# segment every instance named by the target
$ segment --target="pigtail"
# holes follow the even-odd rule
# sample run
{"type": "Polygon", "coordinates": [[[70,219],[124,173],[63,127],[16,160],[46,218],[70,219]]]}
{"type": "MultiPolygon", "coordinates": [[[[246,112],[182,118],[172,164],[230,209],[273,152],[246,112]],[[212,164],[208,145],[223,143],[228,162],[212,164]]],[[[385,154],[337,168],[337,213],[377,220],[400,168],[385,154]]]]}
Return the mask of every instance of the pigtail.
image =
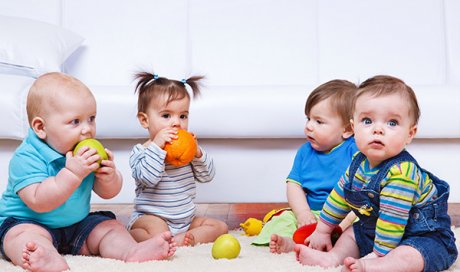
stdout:
{"type": "Polygon", "coordinates": [[[155,75],[151,73],[145,72],[139,72],[134,75],[134,79],[138,81],[135,88],[134,92],[136,93],[136,91],[139,95],[142,93],[146,90],[146,86],[155,79],[155,75]]]}
{"type": "Polygon", "coordinates": [[[198,97],[200,94],[200,87],[201,87],[199,83],[201,83],[198,81],[200,81],[205,77],[203,76],[193,76],[185,80],[185,84],[189,85],[191,88],[193,93],[193,97],[198,97]]]}

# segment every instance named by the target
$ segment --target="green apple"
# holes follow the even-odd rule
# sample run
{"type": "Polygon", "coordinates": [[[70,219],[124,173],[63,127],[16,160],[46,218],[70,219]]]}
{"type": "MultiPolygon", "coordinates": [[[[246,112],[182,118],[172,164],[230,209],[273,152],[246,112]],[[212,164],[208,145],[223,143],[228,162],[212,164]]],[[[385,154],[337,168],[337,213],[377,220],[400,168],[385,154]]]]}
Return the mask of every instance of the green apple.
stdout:
{"type": "Polygon", "coordinates": [[[108,159],[108,155],[105,150],[104,146],[97,140],[92,138],[88,138],[90,139],[86,139],[79,142],[74,149],[73,153],[74,155],[77,153],[79,149],[85,146],[90,147],[88,148],[96,149],[98,154],[101,158],[98,162],[100,164],[102,160],[106,160],[108,159]]]}
{"type": "Polygon", "coordinates": [[[218,259],[224,258],[228,259],[232,259],[235,258],[239,255],[241,248],[239,241],[236,238],[230,234],[223,234],[217,238],[213,244],[212,249],[212,254],[213,258],[218,259]]]}

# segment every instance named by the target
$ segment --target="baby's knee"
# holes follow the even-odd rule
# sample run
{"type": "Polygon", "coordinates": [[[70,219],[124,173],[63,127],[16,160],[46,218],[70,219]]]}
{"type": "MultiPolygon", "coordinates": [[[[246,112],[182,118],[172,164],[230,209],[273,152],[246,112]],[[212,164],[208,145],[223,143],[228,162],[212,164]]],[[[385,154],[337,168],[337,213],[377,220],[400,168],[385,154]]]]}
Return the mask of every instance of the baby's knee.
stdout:
{"type": "Polygon", "coordinates": [[[120,230],[127,231],[124,225],[123,225],[118,221],[114,219],[110,220],[106,220],[100,223],[96,226],[97,229],[102,230],[110,231],[115,230],[119,231],[120,230]]]}
{"type": "Polygon", "coordinates": [[[228,233],[228,226],[225,222],[218,220],[216,224],[216,228],[218,229],[220,233],[225,234],[223,233],[228,233]]]}

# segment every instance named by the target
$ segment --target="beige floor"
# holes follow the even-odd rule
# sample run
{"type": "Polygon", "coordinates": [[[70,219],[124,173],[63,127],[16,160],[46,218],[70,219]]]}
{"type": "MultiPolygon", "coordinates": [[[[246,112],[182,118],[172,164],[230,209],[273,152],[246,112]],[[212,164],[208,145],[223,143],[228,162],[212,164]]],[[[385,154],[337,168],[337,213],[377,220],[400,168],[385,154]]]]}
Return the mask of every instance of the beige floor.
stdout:
{"type": "MultiPolygon", "coordinates": [[[[198,204],[198,216],[204,216],[216,218],[225,221],[228,225],[230,229],[238,228],[240,223],[251,217],[262,220],[265,214],[273,209],[277,209],[287,207],[287,203],[219,203],[217,204],[198,204]]],[[[93,204],[93,210],[109,210],[115,213],[118,219],[126,224],[132,211],[132,204],[93,204]]],[[[452,221],[452,225],[456,226],[460,226],[460,203],[451,203],[449,206],[449,211],[452,221]]]]}

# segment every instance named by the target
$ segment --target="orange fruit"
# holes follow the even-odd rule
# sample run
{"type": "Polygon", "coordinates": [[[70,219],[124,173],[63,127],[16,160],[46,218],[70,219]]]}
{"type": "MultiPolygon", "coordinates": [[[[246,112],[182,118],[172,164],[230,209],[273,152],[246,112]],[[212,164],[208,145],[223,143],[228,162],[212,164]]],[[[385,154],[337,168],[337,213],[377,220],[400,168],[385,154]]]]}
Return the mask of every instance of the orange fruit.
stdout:
{"type": "Polygon", "coordinates": [[[176,166],[182,166],[187,164],[191,162],[195,156],[197,148],[196,142],[192,134],[187,131],[180,129],[177,134],[178,138],[174,140],[170,143],[166,143],[164,149],[167,152],[165,160],[167,163],[176,166]]]}

